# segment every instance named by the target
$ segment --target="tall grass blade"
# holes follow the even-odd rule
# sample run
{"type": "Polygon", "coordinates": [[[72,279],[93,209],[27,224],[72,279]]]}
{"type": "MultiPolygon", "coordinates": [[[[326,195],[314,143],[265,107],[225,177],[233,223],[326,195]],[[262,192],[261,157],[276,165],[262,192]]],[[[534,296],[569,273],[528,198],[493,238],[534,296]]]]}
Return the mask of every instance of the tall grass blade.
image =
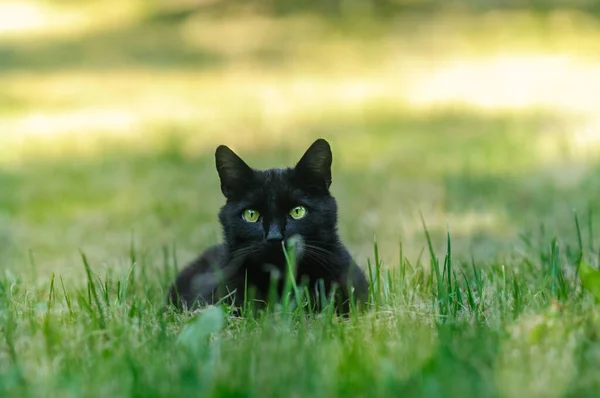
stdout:
{"type": "Polygon", "coordinates": [[[90,265],[89,264],[87,258],[84,253],[80,251],[80,253],[85,269],[88,281],[88,286],[90,293],[93,298],[95,303],[98,316],[99,326],[101,329],[105,329],[106,325],[104,312],[97,292],[95,284],[90,265]]]}
{"type": "Polygon", "coordinates": [[[574,219],[576,227],[577,237],[578,247],[579,251],[577,261],[576,259],[576,264],[579,264],[584,253],[583,242],[582,234],[579,222],[578,216],[576,210],[574,213],[574,219]]]}
{"type": "Polygon", "coordinates": [[[49,311],[52,307],[52,305],[54,298],[54,293],[55,275],[53,271],[51,278],[51,280],[49,292],[47,305],[49,311]]]}
{"type": "Polygon", "coordinates": [[[432,242],[430,234],[428,230],[422,213],[421,214],[421,219],[430,254],[431,264],[435,274],[437,286],[437,294],[436,301],[440,307],[440,315],[448,315],[447,298],[448,294],[444,287],[443,278],[440,272],[439,265],[432,242]]]}
{"type": "Polygon", "coordinates": [[[591,203],[590,203],[588,207],[588,244],[590,252],[594,253],[595,252],[594,245],[594,238],[593,217],[593,209],[591,203]]]}
{"type": "Polygon", "coordinates": [[[64,298],[67,305],[67,306],[69,313],[70,316],[73,316],[73,310],[70,297],[65,288],[64,282],[62,276],[63,275],[59,275],[60,283],[61,281],[61,286],[63,293],[64,298]]]}

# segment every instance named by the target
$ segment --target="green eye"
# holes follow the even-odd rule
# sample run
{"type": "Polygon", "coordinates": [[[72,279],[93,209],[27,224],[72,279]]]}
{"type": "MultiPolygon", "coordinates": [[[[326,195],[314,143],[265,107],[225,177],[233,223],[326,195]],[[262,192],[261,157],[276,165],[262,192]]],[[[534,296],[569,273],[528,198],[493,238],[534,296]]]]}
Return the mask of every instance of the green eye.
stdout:
{"type": "Polygon", "coordinates": [[[292,218],[297,220],[303,218],[306,214],[306,208],[302,206],[295,206],[290,212],[290,214],[292,218]]]}
{"type": "Polygon", "coordinates": [[[243,212],[242,216],[244,220],[248,222],[253,223],[257,222],[260,216],[260,214],[256,211],[252,209],[247,209],[243,212]]]}

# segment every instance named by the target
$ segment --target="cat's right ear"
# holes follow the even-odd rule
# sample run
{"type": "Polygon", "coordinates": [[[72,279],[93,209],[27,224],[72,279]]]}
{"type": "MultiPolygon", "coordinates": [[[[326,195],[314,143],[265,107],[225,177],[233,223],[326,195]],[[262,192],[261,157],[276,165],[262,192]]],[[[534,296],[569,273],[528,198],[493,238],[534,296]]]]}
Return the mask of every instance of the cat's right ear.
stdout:
{"type": "Polygon", "coordinates": [[[216,149],[215,156],[216,166],[219,176],[221,184],[221,191],[226,198],[231,198],[244,191],[252,179],[253,175],[253,171],[241,158],[225,145],[221,145],[216,149]]]}
{"type": "Polygon", "coordinates": [[[321,189],[329,190],[332,181],[331,176],[332,154],[329,143],[323,139],[317,139],[307,150],[295,167],[295,172],[299,179],[305,184],[317,187],[321,189]]]}

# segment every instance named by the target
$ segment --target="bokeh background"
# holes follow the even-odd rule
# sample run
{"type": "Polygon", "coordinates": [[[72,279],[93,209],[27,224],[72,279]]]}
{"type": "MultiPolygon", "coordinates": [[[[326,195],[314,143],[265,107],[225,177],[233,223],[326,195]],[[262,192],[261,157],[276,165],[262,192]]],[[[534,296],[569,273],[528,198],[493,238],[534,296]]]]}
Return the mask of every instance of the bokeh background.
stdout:
{"type": "Polygon", "coordinates": [[[600,6],[593,0],[487,0],[439,1],[429,0],[84,0],[42,1],[0,1],[0,266],[33,282],[46,283],[52,272],[79,279],[83,274],[79,250],[85,252],[96,269],[126,266],[132,240],[145,254],[147,268],[160,267],[163,247],[176,248],[180,265],[221,238],[216,213],[223,202],[214,165],[214,148],[227,143],[255,168],[294,164],[313,140],[322,136],[331,142],[334,154],[334,181],[332,189],[339,202],[341,235],[362,265],[372,253],[375,236],[386,265],[396,264],[401,241],[404,255],[416,261],[426,244],[420,218],[422,212],[437,246],[442,250],[447,227],[451,232],[454,255],[465,260],[475,256],[479,264],[508,259],[542,234],[574,237],[573,210],[577,210],[585,230],[600,193],[600,6]]]}

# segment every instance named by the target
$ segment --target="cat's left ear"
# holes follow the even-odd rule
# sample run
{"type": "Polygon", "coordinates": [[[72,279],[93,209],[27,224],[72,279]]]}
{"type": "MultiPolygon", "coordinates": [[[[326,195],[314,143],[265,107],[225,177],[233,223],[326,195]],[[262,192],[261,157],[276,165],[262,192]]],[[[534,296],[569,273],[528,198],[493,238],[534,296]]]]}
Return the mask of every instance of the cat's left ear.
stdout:
{"type": "Polygon", "coordinates": [[[294,169],[297,176],[304,182],[328,190],[332,181],[331,173],[332,155],[331,149],[329,143],[323,139],[317,139],[308,149],[297,164],[294,169]]]}

